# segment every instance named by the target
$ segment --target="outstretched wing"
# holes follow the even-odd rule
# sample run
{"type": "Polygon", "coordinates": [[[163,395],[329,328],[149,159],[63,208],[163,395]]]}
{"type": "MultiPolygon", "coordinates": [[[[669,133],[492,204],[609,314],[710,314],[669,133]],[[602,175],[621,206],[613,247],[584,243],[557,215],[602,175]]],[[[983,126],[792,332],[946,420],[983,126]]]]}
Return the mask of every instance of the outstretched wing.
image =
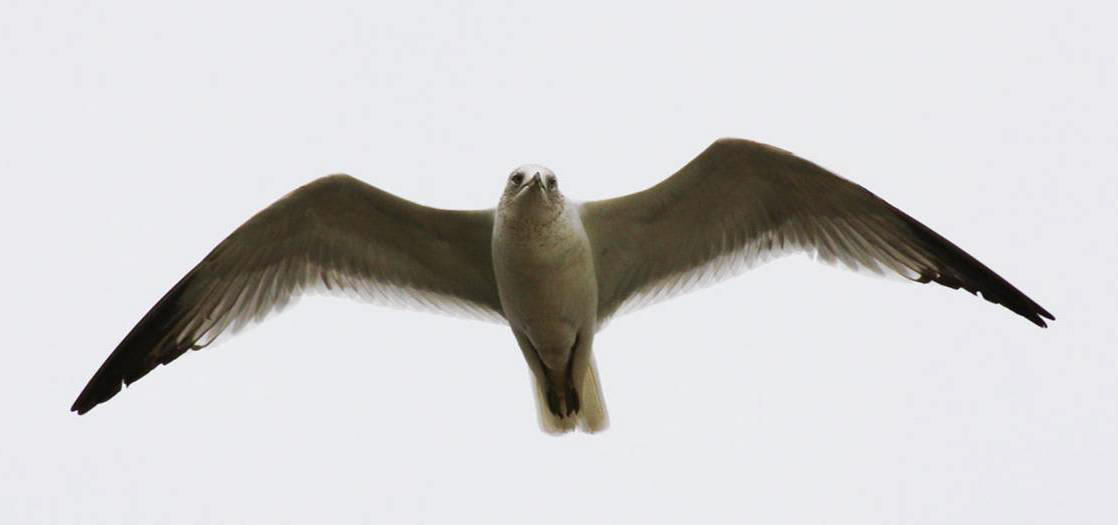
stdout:
{"type": "Polygon", "coordinates": [[[647,190],[618,198],[582,204],[581,217],[594,249],[599,287],[599,323],[620,310],[651,302],[737,273],[756,263],[790,250],[813,252],[826,262],[840,262],[853,269],[868,269],[877,273],[893,272],[922,283],[933,281],[951,288],[962,288],[1008,308],[1042,328],[1053,316],[983,264],[918,221],[858,185],[783,150],[741,139],[720,139],[668,179],[647,190]]]}
{"type": "Polygon", "coordinates": [[[346,175],[332,175],[304,185],[263,210],[234,231],[181,280],[143,317],[101,366],[71,407],[80,414],[113,397],[122,387],[141,378],[159,364],[167,364],[189,349],[203,348],[228,329],[234,331],[282,307],[308,289],[319,288],[350,293],[372,300],[418,306],[503,320],[491,262],[492,211],[457,211],[428,208],[402,199],[346,175]]]}

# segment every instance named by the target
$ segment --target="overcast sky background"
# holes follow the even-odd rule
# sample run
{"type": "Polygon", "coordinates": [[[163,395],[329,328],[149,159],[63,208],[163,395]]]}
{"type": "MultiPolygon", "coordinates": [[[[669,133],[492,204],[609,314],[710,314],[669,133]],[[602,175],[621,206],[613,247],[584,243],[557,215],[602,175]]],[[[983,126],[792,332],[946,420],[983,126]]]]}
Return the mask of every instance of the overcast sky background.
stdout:
{"type": "Polygon", "coordinates": [[[0,523],[447,522],[1076,523],[1114,523],[1118,516],[1118,288],[1114,282],[1118,253],[1118,70],[1113,8],[1106,2],[944,4],[743,2],[683,6],[466,3],[287,3],[4,2],[0,11],[0,220],[4,241],[3,436],[0,440],[0,523]],[[537,426],[527,369],[508,327],[314,296],[232,339],[163,367],[82,418],[68,412],[70,402],[116,344],[167,289],[242,221],[290,190],[320,175],[344,171],[412,201],[448,208],[491,208],[511,168],[530,161],[551,167],[569,197],[588,201],[643,189],[666,177],[720,136],[742,136],[784,147],[858,182],[965,248],[1058,317],[1047,331],[964,292],[860,276],[797,256],[779,260],[729,281],[614,320],[594,343],[612,427],[600,435],[547,436],[537,426]]]}

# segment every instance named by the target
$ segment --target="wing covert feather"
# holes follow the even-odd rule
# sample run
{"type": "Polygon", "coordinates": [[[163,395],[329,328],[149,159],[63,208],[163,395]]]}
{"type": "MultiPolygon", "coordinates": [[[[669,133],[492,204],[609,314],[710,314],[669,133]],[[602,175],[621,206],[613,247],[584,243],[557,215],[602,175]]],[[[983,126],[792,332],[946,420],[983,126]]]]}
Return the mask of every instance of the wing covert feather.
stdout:
{"type": "Polygon", "coordinates": [[[648,190],[613,199],[583,203],[580,213],[595,253],[599,287],[599,322],[621,311],[666,298],[699,285],[726,278],[777,255],[795,251],[812,252],[826,262],[879,273],[894,273],[922,283],[933,281],[951,288],[962,288],[1008,308],[1043,328],[1052,315],[980,262],[938,234],[864,188],[784,150],[742,139],[720,139],[672,176],[648,190]]]}
{"type": "Polygon", "coordinates": [[[302,186],[253,216],[224,240],[160,299],[114,350],[75,401],[71,409],[81,414],[114,396],[125,385],[138,380],[159,364],[167,364],[188,350],[205,347],[222,333],[233,332],[287,305],[308,289],[321,289],[352,294],[369,300],[468,314],[496,320],[503,320],[491,262],[492,210],[462,211],[427,208],[390,194],[346,175],[331,175],[302,186]]]}

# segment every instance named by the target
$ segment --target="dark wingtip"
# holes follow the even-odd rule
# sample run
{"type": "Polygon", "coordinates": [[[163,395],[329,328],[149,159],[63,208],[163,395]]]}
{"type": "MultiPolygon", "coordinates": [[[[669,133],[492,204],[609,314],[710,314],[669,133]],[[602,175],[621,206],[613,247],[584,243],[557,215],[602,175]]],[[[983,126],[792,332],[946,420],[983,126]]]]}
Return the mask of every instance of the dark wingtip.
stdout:
{"type": "Polygon", "coordinates": [[[944,263],[941,268],[930,268],[923,271],[915,281],[922,283],[933,282],[954,289],[961,288],[992,303],[1000,305],[1023,317],[1039,327],[1048,328],[1044,318],[1054,321],[1054,316],[1007,281],[975,258],[922,223],[894,207],[894,211],[905,220],[926,251],[941,259],[944,263]]]}
{"type": "Polygon", "coordinates": [[[1055,321],[1056,320],[1054,316],[1046,310],[1038,306],[1037,307],[1037,311],[1032,318],[1029,319],[1042,328],[1047,328],[1048,326],[1046,322],[1041,318],[1045,318],[1051,321],[1055,321]]]}
{"type": "Polygon", "coordinates": [[[1009,308],[1039,327],[1042,328],[1047,328],[1048,326],[1044,319],[1054,321],[1055,317],[1045,309],[1025,297],[1031,308],[1026,308],[1019,305],[1002,305],[1009,308]]]}
{"type": "Polygon", "coordinates": [[[122,388],[120,381],[118,380],[111,384],[107,385],[104,383],[96,381],[96,376],[79,395],[70,408],[72,412],[82,415],[90,411],[91,409],[115,396],[122,388]]]}
{"type": "Polygon", "coordinates": [[[1047,329],[1048,325],[1044,319],[1054,321],[1055,317],[1049,312],[1017,290],[1007,283],[1004,283],[1018,296],[1014,298],[1013,304],[1006,304],[1001,301],[992,301],[1007,307],[1017,313],[1039,327],[1047,329]]]}
{"type": "Polygon", "coordinates": [[[167,335],[184,315],[179,303],[183,289],[191,280],[193,271],[182,279],[150,309],[125,337],[98,369],[83,389],[71,407],[71,411],[81,415],[118,394],[122,389],[143,377],[157,366],[169,363],[195,345],[193,341],[178,342],[167,335]]]}
{"type": "Polygon", "coordinates": [[[1017,304],[1010,305],[997,301],[991,301],[1006,307],[1017,313],[1032,323],[1041,328],[1047,328],[1048,325],[1044,318],[1054,322],[1055,317],[1047,311],[1021,294],[1021,295],[1029,304],[1025,305],[1017,304]]]}

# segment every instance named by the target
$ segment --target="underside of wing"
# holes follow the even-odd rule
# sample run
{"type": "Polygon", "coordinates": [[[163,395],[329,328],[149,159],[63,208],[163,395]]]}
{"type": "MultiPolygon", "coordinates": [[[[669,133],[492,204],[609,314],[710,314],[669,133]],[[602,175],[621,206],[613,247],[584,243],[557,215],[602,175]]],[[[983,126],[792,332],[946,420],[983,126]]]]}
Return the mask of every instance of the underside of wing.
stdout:
{"type": "Polygon", "coordinates": [[[320,290],[347,294],[379,303],[441,311],[498,321],[504,320],[492,271],[490,244],[493,212],[440,210],[419,206],[342,174],[323,178],[299,188],[254,216],[223,241],[178,283],[141,319],[100,367],[71,408],[81,414],[114,396],[122,387],[139,379],[160,364],[167,364],[189,350],[205,347],[220,335],[234,332],[280,309],[308,291],[320,290]]]}
{"type": "Polygon", "coordinates": [[[767,260],[789,252],[810,252],[823,261],[880,274],[894,274],[919,282],[935,282],[951,288],[962,288],[1008,308],[1041,327],[1053,316],[979,261],[916,220],[860,186],[785,151],[754,142],[737,139],[720,139],[670,178],[645,191],[615,199],[584,203],[581,214],[595,251],[599,285],[599,316],[602,321],[615,314],[726,278],[767,260]]]}

